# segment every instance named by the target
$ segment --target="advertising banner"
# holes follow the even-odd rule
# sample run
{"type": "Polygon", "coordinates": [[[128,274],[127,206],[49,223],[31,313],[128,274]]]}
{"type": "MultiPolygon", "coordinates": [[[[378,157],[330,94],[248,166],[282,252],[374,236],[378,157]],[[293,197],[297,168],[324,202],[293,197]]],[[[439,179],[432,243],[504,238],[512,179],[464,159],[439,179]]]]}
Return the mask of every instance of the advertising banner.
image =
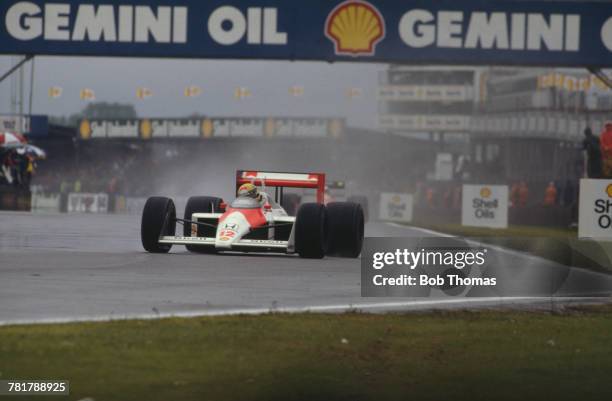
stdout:
{"type": "Polygon", "coordinates": [[[86,140],[107,138],[118,139],[141,139],[146,140],[168,138],[201,138],[224,137],[286,137],[290,136],[301,137],[337,137],[343,135],[345,124],[344,118],[328,118],[254,117],[233,118],[219,117],[207,117],[202,119],[188,118],[159,119],[102,120],[98,119],[85,119],[81,120],[78,127],[80,140],[86,140]]]}
{"type": "Polygon", "coordinates": [[[579,207],[579,219],[578,236],[581,238],[589,238],[607,240],[612,240],[612,180],[600,179],[581,179],[580,184],[579,207]]]}
{"type": "Polygon", "coordinates": [[[381,193],[380,200],[380,212],[379,214],[380,220],[387,221],[407,223],[412,221],[413,207],[413,198],[411,194],[388,193],[381,193]]]}
{"type": "Polygon", "coordinates": [[[68,206],[67,211],[70,213],[108,213],[108,195],[103,193],[96,194],[90,193],[70,193],[68,197],[68,206]]]}
{"type": "Polygon", "coordinates": [[[32,115],[26,115],[22,116],[16,115],[0,115],[0,132],[8,131],[22,133],[29,136],[48,136],[48,116],[32,115]]]}
{"type": "Polygon", "coordinates": [[[463,185],[462,200],[462,226],[498,228],[507,228],[508,224],[508,187],[499,185],[463,185]]]}
{"type": "Polygon", "coordinates": [[[485,65],[503,64],[612,67],[612,7],[606,2],[558,1],[514,1],[504,0],[476,1],[440,0],[435,2],[419,0],[349,0],[345,1],[313,0],[305,2],[274,0],[259,1],[247,0],[179,0],[171,2],[160,0],[60,0],[51,3],[40,0],[5,0],[0,3],[0,54],[27,54],[97,56],[311,60],[470,64],[485,65]]]}

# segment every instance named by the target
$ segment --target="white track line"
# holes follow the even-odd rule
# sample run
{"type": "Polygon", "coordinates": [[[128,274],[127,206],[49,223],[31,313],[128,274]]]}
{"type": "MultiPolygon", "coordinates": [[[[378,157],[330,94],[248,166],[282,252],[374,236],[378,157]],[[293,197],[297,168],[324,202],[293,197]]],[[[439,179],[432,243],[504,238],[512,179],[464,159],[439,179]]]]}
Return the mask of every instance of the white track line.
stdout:
{"type": "Polygon", "coordinates": [[[482,297],[480,298],[465,298],[431,299],[391,302],[328,305],[269,308],[243,308],[220,310],[206,310],[182,312],[162,312],[158,313],[94,316],[29,319],[20,319],[0,321],[0,326],[71,323],[84,322],[105,322],[125,320],[150,320],[168,318],[181,318],[250,315],[260,315],[272,313],[286,313],[291,314],[295,313],[318,312],[324,313],[354,311],[374,311],[378,309],[385,309],[399,311],[420,308],[424,309],[452,305],[469,305],[496,306],[512,304],[537,303],[553,303],[577,301],[582,302],[592,301],[609,302],[611,298],[599,297],[482,297]]]}
{"type": "Polygon", "coordinates": [[[392,222],[388,222],[387,224],[394,227],[398,228],[407,229],[412,229],[423,232],[427,234],[433,235],[439,237],[456,237],[456,236],[445,233],[440,232],[416,226],[404,225],[397,223],[392,222]]]}

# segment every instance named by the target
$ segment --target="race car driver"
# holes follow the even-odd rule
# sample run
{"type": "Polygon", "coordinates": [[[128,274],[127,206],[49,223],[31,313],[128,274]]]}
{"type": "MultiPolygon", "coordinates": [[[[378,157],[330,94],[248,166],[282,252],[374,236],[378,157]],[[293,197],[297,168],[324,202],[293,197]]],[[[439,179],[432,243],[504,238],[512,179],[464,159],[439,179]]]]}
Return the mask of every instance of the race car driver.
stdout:
{"type": "Polygon", "coordinates": [[[255,199],[263,206],[267,202],[267,198],[263,192],[260,192],[256,186],[250,183],[245,183],[240,186],[237,192],[237,197],[247,197],[255,199]]]}

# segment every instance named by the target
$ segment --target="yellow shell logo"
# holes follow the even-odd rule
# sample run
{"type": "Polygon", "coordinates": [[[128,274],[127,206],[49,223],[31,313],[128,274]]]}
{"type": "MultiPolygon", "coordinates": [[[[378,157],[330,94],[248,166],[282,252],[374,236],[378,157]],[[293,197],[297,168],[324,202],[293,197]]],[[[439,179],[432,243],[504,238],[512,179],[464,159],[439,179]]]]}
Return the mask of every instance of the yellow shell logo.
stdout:
{"type": "Polygon", "coordinates": [[[375,49],[377,44],[385,38],[385,22],[380,12],[371,4],[365,1],[357,0],[348,0],[338,5],[328,16],[325,27],[325,35],[335,44],[335,53],[338,55],[361,56],[359,55],[372,56],[375,54],[375,49]]]}
{"type": "Polygon", "coordinates": [[[81,121],[79,128],[79,132],[82,139],[90,139],[92,132],[90,124],[88,120],[86,119],[85,119],[81,121]]]}
{"type": "Polygon", "coordinates": [[[401,197],[398,195],[394,195],[391,200],[393,204],[400,204],[401,202],[401,197]]]}
{"type": "Polygon", "coordinates": [[[486,187],[485,187],[480,190],[480,196],[485,199],[490,197],[492,193],[490,188],[486,187]]]}
{"type": "Polygon", "coordinates": [[[141,138],[144,139],[150,139],[152,135],[152,125],[150,120],[149,119],[145,119],[140,122],[140,130],[141,138]]]}
{"type": "Polygon", "coordinates": [[[202,121],[201,130],[202,136],[206,138],[209,138],[213,136],[214,132],[214,125],[212,121],[212,120],[207,118],[202,121]]]}
{"type": "Polygon", "coordinates": [[[608,196],[608,197],[612,198],[612,184],[609,184],[606,188],[606,192],[608,196]]]}

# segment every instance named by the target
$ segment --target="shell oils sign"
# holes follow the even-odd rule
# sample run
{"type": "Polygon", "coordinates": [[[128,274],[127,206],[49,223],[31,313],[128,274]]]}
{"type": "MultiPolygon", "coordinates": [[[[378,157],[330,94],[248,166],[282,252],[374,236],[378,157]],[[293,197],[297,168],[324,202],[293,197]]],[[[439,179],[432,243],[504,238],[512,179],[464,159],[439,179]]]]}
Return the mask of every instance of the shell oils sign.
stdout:
{"type": "Polygon", "coordinates": [[[413,198],[411,194],[393,193],[381,193],[380,198],[380,203],[379,218],[383,221],[400,222],[407,223],[412,221],[413,213],[413,198]]]}
{"type": "Polygon", "coordinates": [[[580,184],[579,211],[579,232],[578,234],[580,238],[606,239],[612,239],[612,180],[598,179],[581,179],[580,184]]]}
{"type": "Polygon", "coordinates": [[[385,38],[385,21],[378,9],[368,2],[356,0],[349,0],[340,4],[332,10],[327,19],[325,26],[325,36],[334,43],[335,55],[361,56],[371,56],[375,55],[376,45],[385,38]]]}
{"type": "Polygon", "coordinates": [[[508,187],[496,185],[464,185],[462,196],[462,225],[466,226],[499,228],[506,228],[508,225],[508,187]]]}

